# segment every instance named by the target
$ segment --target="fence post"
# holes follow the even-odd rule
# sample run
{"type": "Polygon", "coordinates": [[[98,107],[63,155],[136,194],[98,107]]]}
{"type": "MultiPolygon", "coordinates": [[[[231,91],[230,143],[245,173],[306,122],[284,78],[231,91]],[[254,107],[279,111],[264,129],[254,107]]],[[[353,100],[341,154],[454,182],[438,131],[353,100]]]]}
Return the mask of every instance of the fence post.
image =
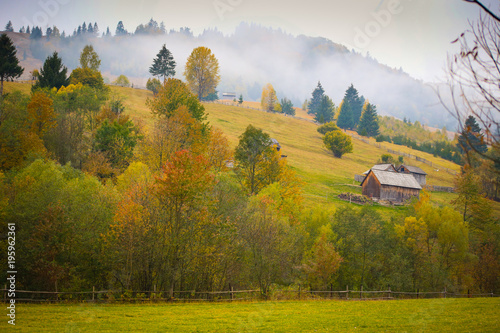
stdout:
{"type": "Polygon", "coordinates": [[[95,287],[95,286],[93,286],[92,299],[93,303],[95,299],[94,297],[95,287]]]}
{"type": "Polygon", "coordinates": [[[347,284],[346,289],[346,298],[348,301],[349,297],[349,289],[347,284]]]}
{"type": "Polygon", "coordinates": [[[361,284],[360,295],[360,299],[362,299],[363,286],[361,284]]]}
{"type": "Polygon", "coordinates": [[[446,294],[447,290],[446,292],[446,286],[445,286],[443,294],[444,294],[444,298],[446,298],[446,294]]]}
{"type": "Polygon", "coordinates": [[[230,284],[229,283],[230,290],[230,294],[231,300],[234,300],[233,286],[230,284]]]}
{"type": "Polygon", "coordinates": [[[389,297],[387,298],[391,299],[392,298],[391,295],[391,288],[389,285],[389,297]]]}
{"type": "Polygon", "coordinates": [[[419,289],[417,289],[417,299],[419,299],[419,289]]]}

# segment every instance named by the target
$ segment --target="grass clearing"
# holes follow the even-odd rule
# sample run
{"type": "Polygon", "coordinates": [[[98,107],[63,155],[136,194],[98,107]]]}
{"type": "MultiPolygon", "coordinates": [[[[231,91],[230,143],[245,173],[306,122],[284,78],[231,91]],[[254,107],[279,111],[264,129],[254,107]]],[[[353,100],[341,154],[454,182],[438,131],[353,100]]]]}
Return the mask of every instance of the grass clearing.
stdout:
{"type": "MultiPolygon", "coordinates": [[[[353,331],[376,332],[380,331],[403,332],[427,331],[432,332],[497,332],[500,325],[500,298],[454,299],[441,299],[377,301],[300,301],[234,303],[134,304],[127,305],[113,304],[94,305],[90,304],[16,305],[16,325],[9,328],[14,332],[149,332],[349,332],[353,331]]],[[[0,330],[5,330],[8,325],[6,318],[0,325],[0,330]]]]}

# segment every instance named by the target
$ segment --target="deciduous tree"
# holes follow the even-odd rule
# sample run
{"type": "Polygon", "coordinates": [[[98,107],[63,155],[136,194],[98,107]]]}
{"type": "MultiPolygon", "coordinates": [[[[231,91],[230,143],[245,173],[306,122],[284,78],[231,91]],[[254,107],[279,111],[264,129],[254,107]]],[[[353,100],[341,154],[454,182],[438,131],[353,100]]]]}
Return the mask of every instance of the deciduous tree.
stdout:
{"type": "Polygon", "coordinates": [[[276,92],[270,82],[263,87],[261,98],[261,105],[262,109],[268,112],[275,112],[277,108],[278,102],[277,95],[276,97],[276,92]]]}
{"type": "MultiPolygon", "coordinates": [[[[91,69],[95,71],[99,71],[99,66],[100,68],[101,61],[98,55],[94,50],[93,46],[91,45],[86,45],[83,49],[80,55],[80,60],[79,58],[81,68],[87,68],[91,69]]],[[[90,23],[89,26],[91,26],[90,23]]]]}
{"type": "Polygon", "coordinates": [[[347,153],[351,153],[353,150],[352,142],[350,136],[339,131],[333,131],[325,133],[323,140],[325,147],[333,153],[335,157],[340,158],[347,153]]]}
{"type": "Polygon", "coordinates": [[[219,67],[218,61],[212,53],[210,49],[205,47],[199,47],[194,49],[188,58],[184,73],[190,89],[197,96],[199,100],[214,92],[220,80],[219,67]]]}

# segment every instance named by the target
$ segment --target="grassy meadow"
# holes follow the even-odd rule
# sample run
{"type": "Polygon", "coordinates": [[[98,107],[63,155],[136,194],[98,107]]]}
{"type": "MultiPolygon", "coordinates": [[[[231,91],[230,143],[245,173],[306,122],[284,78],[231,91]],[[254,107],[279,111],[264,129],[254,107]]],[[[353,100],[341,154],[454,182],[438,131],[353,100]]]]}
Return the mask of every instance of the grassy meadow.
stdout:
{"type": "Polygon", "coordinates": [[[6,319],[0,324],[0,331],[4,331],[9,326],[11,332],[202,332],[378,332],[382,331],[395,332],[497,332],[500,325],[500,298],[454,299],[441,299],[376,301],[305,301],[230,303],[139,304],[110,304],[100,305],[88,304],[16,305],[16,327],[8,325],[6,319]]]}

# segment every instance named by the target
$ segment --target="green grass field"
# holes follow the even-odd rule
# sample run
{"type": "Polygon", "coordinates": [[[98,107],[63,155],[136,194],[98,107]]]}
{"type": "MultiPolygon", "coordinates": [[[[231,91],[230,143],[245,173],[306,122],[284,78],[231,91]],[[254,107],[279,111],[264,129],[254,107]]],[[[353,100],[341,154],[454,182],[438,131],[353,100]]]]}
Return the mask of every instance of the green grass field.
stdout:
{"type": "Polygon", "coordinates": [[[378,301],[304,301],[236,303],[149,304],[121,305],[114,304],[104,305],[81,304],[31,305],[18,304],[15,327],[8,325],[6,315],[0,326],[0,331],[6,331],[7,326],[14,332],[353,332],[357,331],[368,332],[497,332],[500,325],[500,298],[456,299],[442,299],[378,301]]]}

